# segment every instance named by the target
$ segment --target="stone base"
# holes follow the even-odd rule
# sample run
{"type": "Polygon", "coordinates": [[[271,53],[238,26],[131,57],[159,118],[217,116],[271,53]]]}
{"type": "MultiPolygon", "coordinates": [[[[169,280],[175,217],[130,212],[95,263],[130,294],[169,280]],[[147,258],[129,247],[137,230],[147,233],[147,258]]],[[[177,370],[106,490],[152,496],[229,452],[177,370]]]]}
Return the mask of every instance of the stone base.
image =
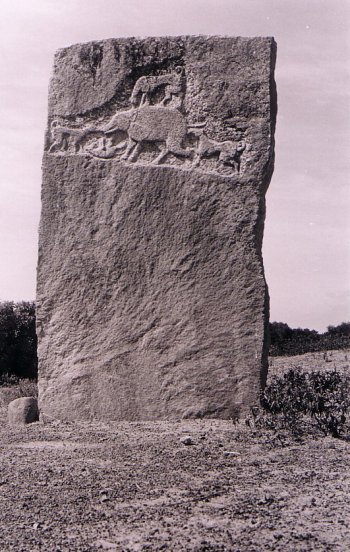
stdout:
{"type": "Polygon", "coordinates": [[[200,417],[236,418],[254,405],[266,375],[266,336],[268,300],[262,265],[261,248],[264,214],[264,200],[254,180],[199,173],[195,170],[179,170],[170,166],[146,166],[95,160],[85,156],[46,156],[44,162],[43,208],[38,277],[39,394],[42,415],[65,420],[149,420],[200,417]]]}

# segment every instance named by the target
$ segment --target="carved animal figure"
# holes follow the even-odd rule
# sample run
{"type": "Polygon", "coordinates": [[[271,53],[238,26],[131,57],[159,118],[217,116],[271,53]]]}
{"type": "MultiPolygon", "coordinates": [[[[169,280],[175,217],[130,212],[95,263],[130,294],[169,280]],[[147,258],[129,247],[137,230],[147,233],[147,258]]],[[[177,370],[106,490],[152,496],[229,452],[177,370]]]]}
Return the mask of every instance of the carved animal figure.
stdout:
{"type": "MultiPolygon", "coordinates": [[[[173,96],[181,96],[184,91],[184,69],[181,67],[176,67],[175,72],[168,74],[153,76],[144,76],[139,78],[136,82],[131,95],[130,100],[131,104],[136,107],[138,103],[138,98],[141,93],[141,97],[139,107],[150,104],[152,94],[158,87],[165,86],[164,97],[160,104],[164,106],[172,100],[173,96]]],[[[182,102],[182,98],[180,97],[180,103],[182,102]]]]}
{"type": "Polygon", "coordinates": [[[198,143],[193,162],[193,166],[199,166],[201,159],[206,157],[210,157],[219,154],[218,163],[232,166],[238,173],[240,169],[240,158],[246,146],[243,140],[237,143],[229,140],[227,141],[219,142],[208,138],[205,133],[201,133],[199,137],[198,143]]]}
{"type": "Polygon", "coordinates": [[[67,151],[71,144],[76,154],[80,151],[81,147],[81,142],[85,135],[86,135],[86,131],[79,129],[70,128],[63,126],[55,119],[51,124],[51,132],[52,142],[48,152],[51,153],[58,150],[62,150],[67,151]]]}
{"type": "MultiPolygon", "coordinates": [[[[184,148],[183,143],[188,131],[188,126],[185,118],[179,110],[173,108],[154,105],[146,105],[142,107],[117,113],[106,125],[97,129],[90,129],[90,132],[99,131],[108,134],[119,131],[123,131],[127,133],[128,137],[128,142],[125,153],[122,158],[131,161],[136,161],[142,149],[143,144],[147,142],[152,142],[164,144],[162,150],[157,158],[153,162],[157,164],[169,153],[185,157],[190,157],[193,150],[184,148]]],[[[195,126],[204,126],[200,124],[195,126]]]]}

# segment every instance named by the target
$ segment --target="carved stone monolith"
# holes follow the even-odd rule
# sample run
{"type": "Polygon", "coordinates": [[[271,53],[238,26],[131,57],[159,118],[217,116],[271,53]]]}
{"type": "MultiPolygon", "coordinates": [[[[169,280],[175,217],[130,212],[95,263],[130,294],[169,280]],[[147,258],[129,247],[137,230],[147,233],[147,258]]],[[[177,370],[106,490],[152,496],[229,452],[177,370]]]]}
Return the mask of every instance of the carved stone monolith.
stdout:
{"type": "Polygon", "coordinates": [[[255,404],[267,371],[268,296],[261,253],[265,212],[265,195],[273,171],[276,100],[274,70],[276,46],[273,38],[184,37],[114,39],[73,46],[57,51],[49,95],[49,113],[43,167],[42,206],[38,265],[37,324],[39,343],[39,404],[42,416],[66,420],[146,420],[203,417],[237,418],[255,404]]]}

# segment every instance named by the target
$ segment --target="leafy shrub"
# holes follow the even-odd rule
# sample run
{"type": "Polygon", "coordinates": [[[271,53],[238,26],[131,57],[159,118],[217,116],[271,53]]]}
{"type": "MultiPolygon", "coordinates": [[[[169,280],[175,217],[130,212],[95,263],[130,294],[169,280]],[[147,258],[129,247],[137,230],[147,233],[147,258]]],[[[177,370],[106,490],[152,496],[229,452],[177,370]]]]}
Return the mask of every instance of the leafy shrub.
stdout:
{"type": "Polygon", "coordinates": [[[334,437],[340,437],[344,434],[347,415],[350,405],[350,378],[335,371],[303,373],[299,370],[291,369],[281,377],[275,377],[265,389],[261,397],[261,404],[263,411],[257,410],[253,412],[255,424],[260,427],[275,429],[281,428],[290,430],[295,434],[302,433],[306,426],[311,423],[311,427],[316,428],[324,434],[330,434],[334,437]]]}

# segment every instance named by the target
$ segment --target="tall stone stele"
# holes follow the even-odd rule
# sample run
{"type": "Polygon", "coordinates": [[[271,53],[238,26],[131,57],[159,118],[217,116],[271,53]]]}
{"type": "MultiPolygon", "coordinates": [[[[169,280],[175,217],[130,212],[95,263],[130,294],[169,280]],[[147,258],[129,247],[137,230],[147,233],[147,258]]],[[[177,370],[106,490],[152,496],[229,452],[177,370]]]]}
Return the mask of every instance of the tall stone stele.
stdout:
{"type": "Polygon", "coordinates": [[[71,46],[57,52],[50,86],[48,123],[44,156],[37,295],[37,327],[39,342],[39,406],[43,419],[80,420],[171,420],[196,417],[237,418],[256,403],[267,369],[268,296],[261,253],[265,212],[265,195],[273,171],[276,106],[274,71],[276,48],[273,38],[184,37],[114,39],[71,46]]]}

